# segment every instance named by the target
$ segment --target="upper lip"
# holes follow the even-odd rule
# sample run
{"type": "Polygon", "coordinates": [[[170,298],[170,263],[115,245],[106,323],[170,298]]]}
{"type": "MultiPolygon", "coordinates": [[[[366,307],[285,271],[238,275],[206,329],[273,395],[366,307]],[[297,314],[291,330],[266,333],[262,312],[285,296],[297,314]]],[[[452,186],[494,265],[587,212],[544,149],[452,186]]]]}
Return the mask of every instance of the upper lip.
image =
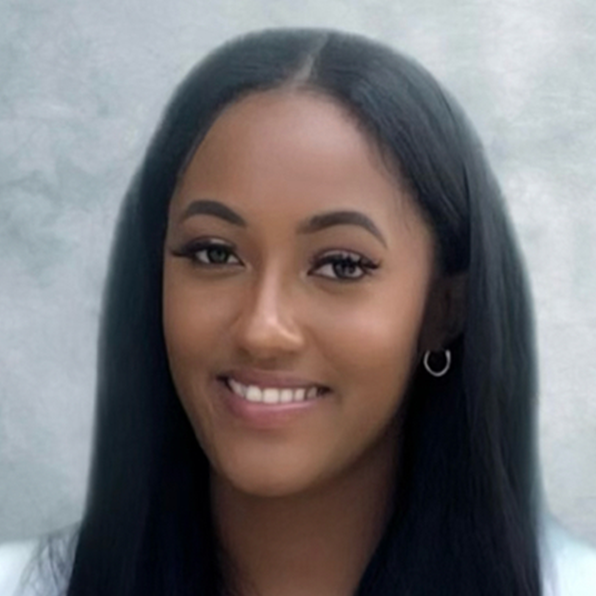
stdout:
{"type": "Polygon", "coordinates": [[[289,373],[278,372],[276,373],[265,371],[242,369],[234,369],[223,373],[218,377],[226,379],[230,378],[244,385],[251,385],[263,388],[306,388],[315,386],[326,388],[323,384],[311,380],[304,377],[297,376],[289,373]]]}

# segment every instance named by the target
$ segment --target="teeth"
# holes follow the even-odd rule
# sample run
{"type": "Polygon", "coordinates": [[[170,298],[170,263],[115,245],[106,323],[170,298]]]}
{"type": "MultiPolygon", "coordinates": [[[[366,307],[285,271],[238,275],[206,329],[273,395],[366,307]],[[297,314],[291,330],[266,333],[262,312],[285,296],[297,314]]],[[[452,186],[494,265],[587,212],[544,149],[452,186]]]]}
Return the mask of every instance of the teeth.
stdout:
{"type": "Polygon", "coordinates": [[[242,385],[233,379],[229,379],[229,383],[231,388],[233,392],[243,397],[246,397],[246,387],[242,385]]]}
{"type": "Polygon", "coordinates": [[[228,386],[234,393],[250,402],[272,404],[299,402],[316,398],[320,395],[319,389],[314,386],[307,388],[298,388],[294,389],[288,388],[263,388],[253,385],[244,385],[231,378],[228,378],[228,386]]]}
{"type": "Polygon", "coordinates": [[[268,388],[263,391],[263,399],[264,403],[272,404],[280,402],[280,390],[272,388],[268,388]]]}
{"type": "MultiPolygon", "coordinates": [[[[253,402],[263,402],[263,393],[259,387],[253,386],[249,386],[246,390],[246,400],[253,402]]],[[[241,392],[238,395],[243,396],[241,392]]]]}

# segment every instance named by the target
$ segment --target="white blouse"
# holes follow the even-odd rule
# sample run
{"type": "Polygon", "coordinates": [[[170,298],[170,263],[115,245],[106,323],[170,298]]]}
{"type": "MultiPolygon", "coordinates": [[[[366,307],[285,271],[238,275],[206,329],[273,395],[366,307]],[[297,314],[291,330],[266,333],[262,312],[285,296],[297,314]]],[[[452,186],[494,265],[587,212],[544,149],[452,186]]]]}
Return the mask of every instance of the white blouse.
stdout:
{"type": "MultiPolygon", "coordinates": [[[[544,596],[596,596],[596,549],[585,542],[574,537],[552,518],[545,526],[542,542],[543,574],[544,596]]],[[[23,590],[20,584],[39,544],[39,539],[0,545],[0,596],[32,596],[28,590],[23,590]]]]}

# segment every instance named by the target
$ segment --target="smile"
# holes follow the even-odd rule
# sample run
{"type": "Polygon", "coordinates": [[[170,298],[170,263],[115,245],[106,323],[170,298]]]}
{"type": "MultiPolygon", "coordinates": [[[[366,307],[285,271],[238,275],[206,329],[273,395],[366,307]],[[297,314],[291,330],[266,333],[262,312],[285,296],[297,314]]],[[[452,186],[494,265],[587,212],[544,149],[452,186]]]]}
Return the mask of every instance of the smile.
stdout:
{"type": "Polygon", "coordinates": [[[323,395],[327,390],[323,387],[318,386],[298,387],[293,388],[287,387],[262,387],[255,385],[247,385],[239,382],[233,378],[227,377],[224,382],[234,394],[252,403],[277,404],[284,404],[301,402],[316,399],[323,395]]]}

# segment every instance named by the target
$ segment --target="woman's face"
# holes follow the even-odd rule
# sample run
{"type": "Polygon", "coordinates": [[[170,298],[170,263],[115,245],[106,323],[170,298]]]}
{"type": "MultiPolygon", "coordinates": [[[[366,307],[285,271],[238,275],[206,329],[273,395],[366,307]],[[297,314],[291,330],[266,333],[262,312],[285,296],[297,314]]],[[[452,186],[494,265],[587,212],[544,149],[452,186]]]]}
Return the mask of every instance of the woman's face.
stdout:
{"type": "Polygon", "coordinates": [[[163,321],[170,366],[177,392],[216,475],[243,492],[264,496],[295,495],[324,485],[364,465],[376,465],[395,454],[395,416],[419,353],[419,342],[433,282],[433,238],[408,196],[383,165],[380,155],[343,109],[330,99],[304,92],[272,91],[252,95],[231,106],[217,119],[196,152],[171,201],[164,260],[163,321]]]}

